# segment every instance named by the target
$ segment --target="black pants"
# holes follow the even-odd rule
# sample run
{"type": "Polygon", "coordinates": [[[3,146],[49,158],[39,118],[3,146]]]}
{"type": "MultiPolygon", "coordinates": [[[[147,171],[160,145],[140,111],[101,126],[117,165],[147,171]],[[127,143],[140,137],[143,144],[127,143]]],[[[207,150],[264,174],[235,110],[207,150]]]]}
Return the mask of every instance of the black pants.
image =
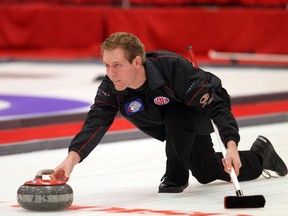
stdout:
{"type": "MultiPolygon", "coordinates": [[[[213,181],[219,179],[219,180],[230,181],[230,177],[224,170],[221,159],[222,157],[222,153],[217,153],[213,148],[213,144],[209,133],[207,134],[203,134],[202,129],[206,129],[203,123],[202,117],[196,116],[189,107],[183,105],[167,108],[165,115],[166,147],[166,153],[167,159],[165,176],[174,182],[180,184],[184,184],[188,181],[189,175],[189,169],[192,174],[200,183],[205,184],[213,181]]],[[[239,151],[242,166],[240,170],[240,174],[238,177],[239,181],[251,180],[257,178],[261,175],[263,169],[259,158],[253,151],[239,151]]],[[[211,128],[210,121],[209,124],[211,128]]]]}

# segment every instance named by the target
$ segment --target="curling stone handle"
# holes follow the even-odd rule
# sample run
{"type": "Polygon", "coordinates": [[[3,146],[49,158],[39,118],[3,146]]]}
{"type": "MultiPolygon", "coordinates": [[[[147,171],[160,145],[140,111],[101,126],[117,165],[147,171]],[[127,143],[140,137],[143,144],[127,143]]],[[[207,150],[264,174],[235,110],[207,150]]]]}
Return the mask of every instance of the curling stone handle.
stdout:
{"type": "Polygon", "coordinates": [[[54,173],[54,169],[43,169],[39,171],[38,170],[38,174],[37,172],[35,179],[36,178],[42,179],[42,176],[45,175],[50,175],[54,173]]]}

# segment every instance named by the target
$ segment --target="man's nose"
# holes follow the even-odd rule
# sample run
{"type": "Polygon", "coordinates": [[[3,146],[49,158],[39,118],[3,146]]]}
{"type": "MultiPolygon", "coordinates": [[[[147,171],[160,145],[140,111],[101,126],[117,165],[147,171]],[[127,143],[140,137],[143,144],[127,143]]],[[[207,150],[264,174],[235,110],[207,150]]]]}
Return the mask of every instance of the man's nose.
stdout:
{"type": "Polygon", "coordinates": [[[107,68],[107,73],[112,76],[116,76],[117,74],[116,70],[114,70],[111,66],[108,70],[107,68]]]}

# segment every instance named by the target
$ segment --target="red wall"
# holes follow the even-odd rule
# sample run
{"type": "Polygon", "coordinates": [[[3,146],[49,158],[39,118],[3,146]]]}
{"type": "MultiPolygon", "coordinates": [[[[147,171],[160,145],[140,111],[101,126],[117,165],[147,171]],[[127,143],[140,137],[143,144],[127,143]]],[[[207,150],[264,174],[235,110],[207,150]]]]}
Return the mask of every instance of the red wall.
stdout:
{"type": "Polygon", "coordinates": [[[206,54],[209,49],[214,49],[218,51],[239,52],[276,53],[288,53],[288,12],[280,10],[242,9],[228,9],[180,8],[165,9],[140,9],[126,10],[116,9],[112,10],[108,17],[108,33],[112,33],[118,31],[129,31],[139,36],[146,45],[148,49],[157,49],[161,48],[170,49],[179,52],[183,52],[187,45],[193,45],[195,52],[202,54],[206,54]]]}
{"type": "Polygon", "coordinates": [[[168,49],[183,54],[187,45],[193,45],[196,55],[206,55],[210,49],[227,52],[246,52],[288,54],[288,11],[280,9],[225,8],[219,9],[187,7],[167,8],[163,7],[153,8],[136,8],[126,9],[107,7],[90,7],[86,6],[78,7],[50,5],[32,5],[28,6],[0,6],[0,56],[32,56],[35,51],[40,55],[84,57],[99,56],[99,47],[102,41],[111,33],[118,31],[126,31],[136,34],[146,45],[147,50],[160,49],[168,49]]]}

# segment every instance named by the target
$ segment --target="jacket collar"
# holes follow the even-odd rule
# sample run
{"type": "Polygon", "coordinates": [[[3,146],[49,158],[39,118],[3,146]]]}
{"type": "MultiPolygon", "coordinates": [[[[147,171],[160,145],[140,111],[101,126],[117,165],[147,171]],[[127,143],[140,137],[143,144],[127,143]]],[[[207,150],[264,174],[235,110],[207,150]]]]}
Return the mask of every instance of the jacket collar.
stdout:
{"type": "Polygon", "coordinates": [[[148,58],[147,57],[146,62],[144,65],[146,73],[147,79],[148,84],[151,90],[154,90],[159,87],[163,85],[165,82],[164,78],[163,78],[158,69],[152,61],[148,58]]]}

